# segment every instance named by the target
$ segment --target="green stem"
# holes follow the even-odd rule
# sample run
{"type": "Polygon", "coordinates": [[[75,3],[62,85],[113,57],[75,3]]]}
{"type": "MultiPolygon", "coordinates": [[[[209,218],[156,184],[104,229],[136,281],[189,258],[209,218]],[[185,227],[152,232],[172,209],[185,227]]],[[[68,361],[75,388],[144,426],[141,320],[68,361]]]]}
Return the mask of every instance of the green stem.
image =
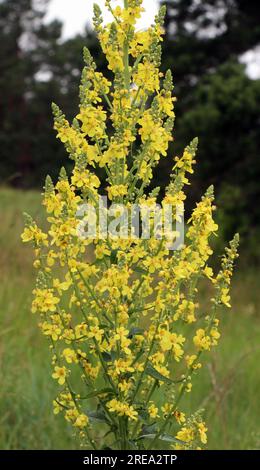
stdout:
{"type": "Polygon", "coordinates": [[[79,269],[77,269],[77,271],[82,281],[90,294],[92,298],[100,309],[103,314],[105,318],[110,324],[112,327],[113,325],[113,324],[111,320],[109,318],[104,311],[104,308],[95,294],[91,288],[91,287],[87,281],[84,277],[79,269]]]}
{"type": "MultiPolygon", "coordinates": [[[[106,378],[113,389],[114,392],[117,396],[117,391],[110,376],[109,376],[106,365],[103,359],[102,354],[100,350],[98,342],[94,336],[93,338],[92,338],[96,348],[96,351],[98,355],[100,361],[106,378]]],[[[77,284],[75,280],[72,272],[70,271],[76,294],[79,301],[81,304],[81,297],[77,284]]],[[[87,316],[85,313],[83,306],[82,305],[81,309],[87,324],[87,316]]]]}
{"type": "MultiPolygon", "coordinates": [[[[149,402],[158,385],[158,380],[155,380],[153,385],[150,391],[146,400],[146,403],[149,404],[149,402]]],[[[133,431],[133,440],[137,436],[139,428],[140,423],[141,422],[137,421],[136,425],[133,431]]]]}
{"type": "Polygon", "coordinates": [[[119,420],[121,437],[120,441],[121,445],[121,450],[127,450],[128,445],[127,444],[128,439],[127,438],[127,419],[124,417],[120,417],[119,420]]]}
{"type": "Polygon", "coordinates": [[[146,368],[148,364],[151,353],[153,349],[156,338],[157,333],[161,318],[158,318],[156,325],[156,328],[151,342],[149,350],[147,354],[146,361],[145,359],[144,367],[138,382],[132,398],[132,402],[133,404],[134,400],[136,397],[142,384],[142,382],[144,375],[146,371],[146,368]]]}
{"type": "Polygon", "coordinates": [[[176,410],[179,403],[183,395],[185,390],[185,386],[182,386],[180,393],[173,408],[171,410],[168,416],[164,422],[162,426],[156,434],[150,445],[148,446],[147,450],[151,450],[154,444],[161,435],[166,428],[169,422],[172,417],[172,415],[176,410]]]}
{"type": "MultiPolygon", "coordinates": [[[[123,57],[125,72],[125,85],[127,90],[131,89],[130,88],[130,81],[129,62],[129,48],[128,35],[126,32],[126,37],[124,43],[123,51],[124,57],[123,57]]],[[[124,0],[124,8],[127,9],[128,7],[128,0],[124,0]]]]}
{"type": "Polygon", "coordinates": [[[112,114],[114,111],[112,104],[107,94],[103,93],[102,92],[102,96],[103,96],[105,100],[108,105],[109,108],[112,114]]]}
{"type": "MultiPolygon", "coordinates": [[[[177,409],[177,407],[181,400],[185,391],[185,386],[184,384],[181,388],[179,395],[177,399],[168,416],[163,424],[163,425],[156,434],[150,445],[148,446],[147,450],[150,450],[156,441],[160,436],[166,428],[169,422],[172,417],[172,415],[177,409]]],[[[206,333],[209,332],[213,324],[215,318],[216,312],[216,305],[214,305],[212,315],[210,321],[206,330],[206,333]]],[[[194,371],[193,367],[191,366],[188,371],[186,375],[186,379],[190,376],[191,376],[194,371]]],[[[196,361],[199,359],[203,351],[199,351],[197,355],[196,361]]]]}
{"type": "MultiPolygon", "coordinates": [[[[98,450],[98,449],[95,443],[94,438],[93,440],[88,429],[86,425],[84,428],[84,429],[86,433],[90,444],[94,450],[98,450]]],[[[79,408],[73,392],[68,381],[66,379],[66,383],[71,395],[73,401],[75,406],[79,413],[81,413],[81,412],[80,408],[79,408]]]]}

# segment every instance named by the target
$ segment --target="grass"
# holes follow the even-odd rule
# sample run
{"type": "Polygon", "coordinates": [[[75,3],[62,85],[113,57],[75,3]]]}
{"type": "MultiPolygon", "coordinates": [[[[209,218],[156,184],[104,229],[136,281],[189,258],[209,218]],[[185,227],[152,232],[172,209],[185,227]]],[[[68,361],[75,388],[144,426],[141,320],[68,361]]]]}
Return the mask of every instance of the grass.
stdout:
{"type": "MultiPolygon", "coordinates": [[[[24,192],[1,188],[0,193],[0,340],[0,449],[72,449],[76,447],[70,428],[66,426],[62,417],[55,417],[52,412],[52,401],[55,396],[56,385],[51,378],[47,343],[41,336],[37,327],[37,318],[30,313],[31,293],[34,282],[34,274],[32,266],[32,253],[30,247],[21,243],[20,236],[23,225],[22,212],[27,211],[39,221],[43,221],[43,215],[40,203],[40,194],[35,192],[24,192]]],[[[246,269],[238,268],[233,285],[233,310],[224,312],[222,324],[222,339],[216,351],[206,357],[206,364],[202,371],[195,377],[192,394],[188,395],[185,404],[187,410],[193,410],[199,407],[204,408],[209,429],[209,449],[245,449],[260,448],[259,405],[260,376],[259,372],[260,354],[260,314],[258,308],[260,304],[260,293],[258,285],[259,272],[256,268],[246,269]]]]}

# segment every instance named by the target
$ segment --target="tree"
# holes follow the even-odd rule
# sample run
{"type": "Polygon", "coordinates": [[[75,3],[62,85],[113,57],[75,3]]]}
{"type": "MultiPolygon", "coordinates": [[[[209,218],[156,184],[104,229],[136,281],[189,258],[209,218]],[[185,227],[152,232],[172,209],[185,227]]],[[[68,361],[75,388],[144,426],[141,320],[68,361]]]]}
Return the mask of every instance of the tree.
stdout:
{"type": "MultiPolygon", "coordinates": [[[[230,216],[226,222],[226,234],[233,230],[234,221],[246,237],[249,225],[253,228],[260,224],[258,205],[260,198],[259,182],[260,176],[260,162],[258,156],[260,145],[259,118],[260,80],[253,81],[246,75],[244,66],[236,63],[226,63],[219,67],[216,73],[206,76],[195,89],[194,94],[190,97],[192,104],[187,112],[183,114],[179,121],[177,138],[182,141],[187,137],[194,134],[195,129],[200,138],[199,166],[200,172],[195,187],[201,187],[201,180],[213,184],[221,198],[226,204],[230,216]],[[235,201],[231,205],[229,199],[235,201]],[[186,136],[182,133],[184,128],[186,136]]],[[[196,190],[192,196],[196,198],[196,190]]]]}
{"type": "Polygon", "coordinates": [[[18,2],[14,0],[3,0],[0,4],[0,68],[0,87],[1,91],[0,112],[1,180],[10,181],[21,175],[28,175],[32,169],[33,163],[32,149],[34,138],[31,125],[32,116],[30,107],[30,103],[34,96],[34,87],[36,74],[40,71],[43,47],[43,32],[46,38],[50,35],[57,39],[60,34],[60,25],[53,23],[49,29],[43,23],[47,0],[39,0],[35,2],[31,0],[22,0],[18,2]]]}
{"type": "MultiPolygon", "coordinates": [[[[65,41],[61,41],[61,23],[56,21],[46,25],[44,18],[48,4],[48,0],[23,0],[19,2],[12,0],[1,0],[0,5],[0,92],[0,144],[1,148],[0,181],[26,187],[37,186],[41,185],[45,174],[50,172],[55,177],[64,160],[64,152],[53,139],[53,132],[51,124],[51,102],[56,101],[60,102],[69,117],[75,116],[81,70],[83,66],[82,53],[83,47],[87,44],[93,54],[98,55],[96,38],[92,31],[87,30],[82,34],[65,41]]],[[[101,70],[104,66],[104,59],[99,55],[99,66],[101,70]]]]}
{"type": "MultiPolygon", "coordinates": [[[[177,120],[175,130],[175,139],[178,144],[173,146],[172,152],[178,153],[188,137],[195,135],[199,136],[198,170],[190,200],[192,204],[186,208],[189,212],[203,188],[213,183],[218,197],[224,207],[221,218],[225,221],[224,239],[234,230],[239,230],[247,241],[252,240],[252,229],[256,234],[260,221],[256,207],[260,204],[260,195],[258,187],[258,180],[260,171],[258,150],[260,141],[258,104],[259,100],[260,80],[252,80],[247,76],[245,68],[238,62],[241,54],[260,44],[260,12],[256,3],[243,0],[208,0],[199,2],[195,0],[175,0],[164,2],[167,6],[167,13],[165,25],[166,31],[163,60],[164,68],[172,67],[175,79],[177,100],[176,107],[177,120]]],[[[170,171],[166,160],[158,173],[159,182],[170,171]]]]}
{"type": "Polygon", "coordinates": [[[167,66],[174,64],[176,82],[185,80],[190,85],[195,84],[197,79],[209,71],[215,70],[219,65],[232,58],[237,58],[242,54],[260,43],[260,12],[258,3],[245,0],[207,0],[203,1],[191,0],[169,0],[160,2],[167,5],[167,12],[165,25],[166,31],[166,40],[164,44],[164,49],[167,60],[167,66]]]}

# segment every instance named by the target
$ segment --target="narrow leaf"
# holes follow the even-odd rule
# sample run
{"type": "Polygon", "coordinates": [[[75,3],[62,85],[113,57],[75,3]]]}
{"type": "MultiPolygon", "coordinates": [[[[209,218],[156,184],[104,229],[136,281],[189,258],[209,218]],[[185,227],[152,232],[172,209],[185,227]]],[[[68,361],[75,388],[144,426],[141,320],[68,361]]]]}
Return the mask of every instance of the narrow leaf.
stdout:
{"type": "Polygon", "coordinates": [[[166,383],[171,384],[175,382],[173,381],[167,377],[164,376],[160,373],[150,364],[146,367],[145,373],[148,375],[160,381],[162,381],[166,383]]]}

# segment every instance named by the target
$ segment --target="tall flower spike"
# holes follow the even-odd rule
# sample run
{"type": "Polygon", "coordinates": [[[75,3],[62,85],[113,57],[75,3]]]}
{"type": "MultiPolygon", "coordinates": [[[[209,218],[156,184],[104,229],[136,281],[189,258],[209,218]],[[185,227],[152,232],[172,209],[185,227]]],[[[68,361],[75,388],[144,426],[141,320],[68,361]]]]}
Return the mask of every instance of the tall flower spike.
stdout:
{"type": "Polygon", "coordinates": [[[165,7],[161,8],[152,25],[145,31],[137,30],[136,23],[142,12],[142,0],[124,0],[124,7],[114,6],[114,2],[106,0],[105,4],[112,14],[112,22],[104,25],[100,8],[94,5],[94,26],[108,65],[108,74],[99,72],[89,50],[83,48],[85,66],[81,75],[79,112],[70,124],[57,105],[53,104],[54,127],[71,160],[72,172],[62,168],[57,182],[53,183],[50,177],[46,178],[43,203],[47,213],[48,233],[44,233],[28,215],[22,237],[24,242],[32,241],[35,249],[35,267],[39,273],[33,294],[32,311],[40,317],[39,326],[52,351],[52,377],[59,389],[53,402],[55,414],[61,413],[79,437],[84,447],[96,450],[102,447],[139,450],[157,448],[198,449],[207,442],[207,429],[200,412],[184,413],[183,397],[192,391],[192,376],[199,373],[203,363],[203,354],[217,345],[220,335],[216,310],[220,305],[230,306],[230,283],[237,252],[238,236],[232,241],[223,258],[220,272],[216,277],[208,263],[212,254],[211,237],[218,229],[214,219],[214,192],[211,186],[195,208],[187,225],[186,237],[182,239],[179,227],[172,227],[168,220],[181,223],[184,212],[185,188],[193,171],[198,142],[195,138],[175,160],[166,190],[152,187],[153,173],[161,158],[167,158],[175,118],[173,88],[171,72],[160,73],[162,36],[165,7]],[[217,289],[210,314],[205,317],[199,303],[200,281],[202,276],[217,289]],[[100,442],[100,428],[94,425],[96,419],[104,428],[104,439],[100,442]],[[162,196],[162,208],[158,212],[159,196],[162,196]],[[102,185],[100,174],[107,180],[102,185]],[[133,220],[138,223],[128,225],[133,220]]]}

